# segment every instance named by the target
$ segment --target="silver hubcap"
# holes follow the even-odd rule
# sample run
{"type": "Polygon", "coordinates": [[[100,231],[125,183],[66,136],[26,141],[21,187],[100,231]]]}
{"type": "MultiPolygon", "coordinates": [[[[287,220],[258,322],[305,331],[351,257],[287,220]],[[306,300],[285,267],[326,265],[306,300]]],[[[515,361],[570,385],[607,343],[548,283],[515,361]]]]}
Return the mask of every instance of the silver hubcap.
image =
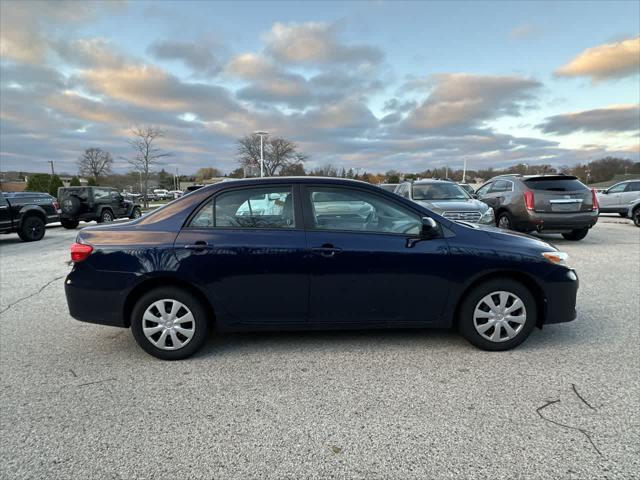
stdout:
{"type": "Polygon", "coordinates": [[[112,217],[110,213],[105,213],[103,216],[104,220],[107,222],[108,222],[112,221],[112,217]]]}
{"type": "Polygon", "coordinates": [[[501,216],[503,217],[500,217],[498,226],[501,228],[508,229],[510,228],[510,224],[509,219],[505,216],[501,216]]]}
{"type": "Polygon", "coordinates": [[[184,347],[192,339],[195,332],[195,322],[192,312],[182,303],[173,299],[163,299],[155,302],[148,307],[143,316],[143,332],[147,339],[155,346],[163,350],[177,350],[184,347]]]}
{"type": "Polygon", "coordinates": [[[527,318],[526,309],[521,299],[513,293],[504,291],[497,291],[489,294],[482,298],[475,307],[473,320],[476,330],[482,337],[493,342],[502,342],[513,339],[522,330],[527,318]]]}

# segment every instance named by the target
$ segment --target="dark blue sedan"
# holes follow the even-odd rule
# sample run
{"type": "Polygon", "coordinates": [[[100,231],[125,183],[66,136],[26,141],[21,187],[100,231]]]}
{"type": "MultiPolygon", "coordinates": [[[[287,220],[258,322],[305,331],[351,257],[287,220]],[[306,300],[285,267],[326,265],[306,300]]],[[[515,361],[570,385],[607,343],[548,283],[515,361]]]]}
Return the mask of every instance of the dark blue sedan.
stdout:
{"type": "Polygon", "coordinates": [[[523,342],[535,326],[574,320],[578,281],[575,271],[566,265],[566,255],[547,243],[526,235],[448,220],[415,203],[371,185],[357,181],[308,177],[286,177],[230,181],[199,189],[139,219],[124,224],[106,225],[82,229],[70,251],[74,265],[64,284],[71,315],[78,320],[120,327],[130,327],[139,345],[150,354],[167,360],[189,357],[203,345],[211,328],[222,331],[341,329],[356,328],[456,327],[472,344],[487,350],[507,350],[523,342]]]}

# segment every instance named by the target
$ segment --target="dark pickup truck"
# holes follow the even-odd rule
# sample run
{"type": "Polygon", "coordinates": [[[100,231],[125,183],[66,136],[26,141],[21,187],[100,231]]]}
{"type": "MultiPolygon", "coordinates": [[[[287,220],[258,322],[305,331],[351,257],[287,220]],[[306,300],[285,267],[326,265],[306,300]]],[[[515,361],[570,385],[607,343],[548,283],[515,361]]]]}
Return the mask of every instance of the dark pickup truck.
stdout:
{"type": "Polygon", "coordinates": [[[0,192],[0,233],[17,233],[22,241],[37,241],[44,237],[46,224],[59,221],[60,208],[55,198],[46,193],[32,192],[0,192]]]}

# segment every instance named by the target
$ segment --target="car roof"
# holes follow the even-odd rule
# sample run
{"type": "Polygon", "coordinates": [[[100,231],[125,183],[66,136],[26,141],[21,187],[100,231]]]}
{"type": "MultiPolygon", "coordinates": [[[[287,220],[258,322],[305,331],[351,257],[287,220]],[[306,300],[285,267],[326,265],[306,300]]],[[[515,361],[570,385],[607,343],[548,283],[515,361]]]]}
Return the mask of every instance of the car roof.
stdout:
{"type": "Polygon", "coordinates": [[[373,188],[378,188],[377,186],[360,180],[346,179],[334,177],[310,176],[279,176],[275,177],[249,178],[241,179],[237,179],[232,182],[219,182],[215,184],[203,186],[202,189],[214,189],[224,187],[224,188],[242,186],[253,186],[294,183],[299,184],[327,184],[351,186],[365,186],[373,188]]]}
{"type": "Polygon", "coordinates": [[[417,184],[455,184],[457,183],[449,180],[429,179],[420,179],[422,180],[417,180],[412,183],[417,184]]]}

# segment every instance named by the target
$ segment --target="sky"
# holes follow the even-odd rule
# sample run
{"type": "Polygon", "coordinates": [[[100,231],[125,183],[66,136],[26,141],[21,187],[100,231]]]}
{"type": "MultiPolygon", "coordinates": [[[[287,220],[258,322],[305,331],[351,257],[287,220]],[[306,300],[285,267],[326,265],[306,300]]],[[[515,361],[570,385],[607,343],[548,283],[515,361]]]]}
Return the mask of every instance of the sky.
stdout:
{"type": "Polygon", "coordinates": [[[202,167],[216,167],[227,172],[237,167],[236,139],[260,129],[293,140],[308,157],[308,167],[330,165],[373,172],[396,170],[415,172],[445,166],[460,168],[466,159],[470,168],[505,167],[518,163],[572,165],[611,155],[640,160],[640,1],[444,2],[363,1],[359,2],[258,2],[28,1],[2,0],[0,10],[0,170],[48,171],[50,159],[58,172],[76,173],[78,156],[87,148],[96,147],[111,152],[116,172],[127,172],[133,153],[127,141],[132,127],[151,125],[164,131],[160,146],[171,154],[160,167],[187,175],[202,167]]]}

